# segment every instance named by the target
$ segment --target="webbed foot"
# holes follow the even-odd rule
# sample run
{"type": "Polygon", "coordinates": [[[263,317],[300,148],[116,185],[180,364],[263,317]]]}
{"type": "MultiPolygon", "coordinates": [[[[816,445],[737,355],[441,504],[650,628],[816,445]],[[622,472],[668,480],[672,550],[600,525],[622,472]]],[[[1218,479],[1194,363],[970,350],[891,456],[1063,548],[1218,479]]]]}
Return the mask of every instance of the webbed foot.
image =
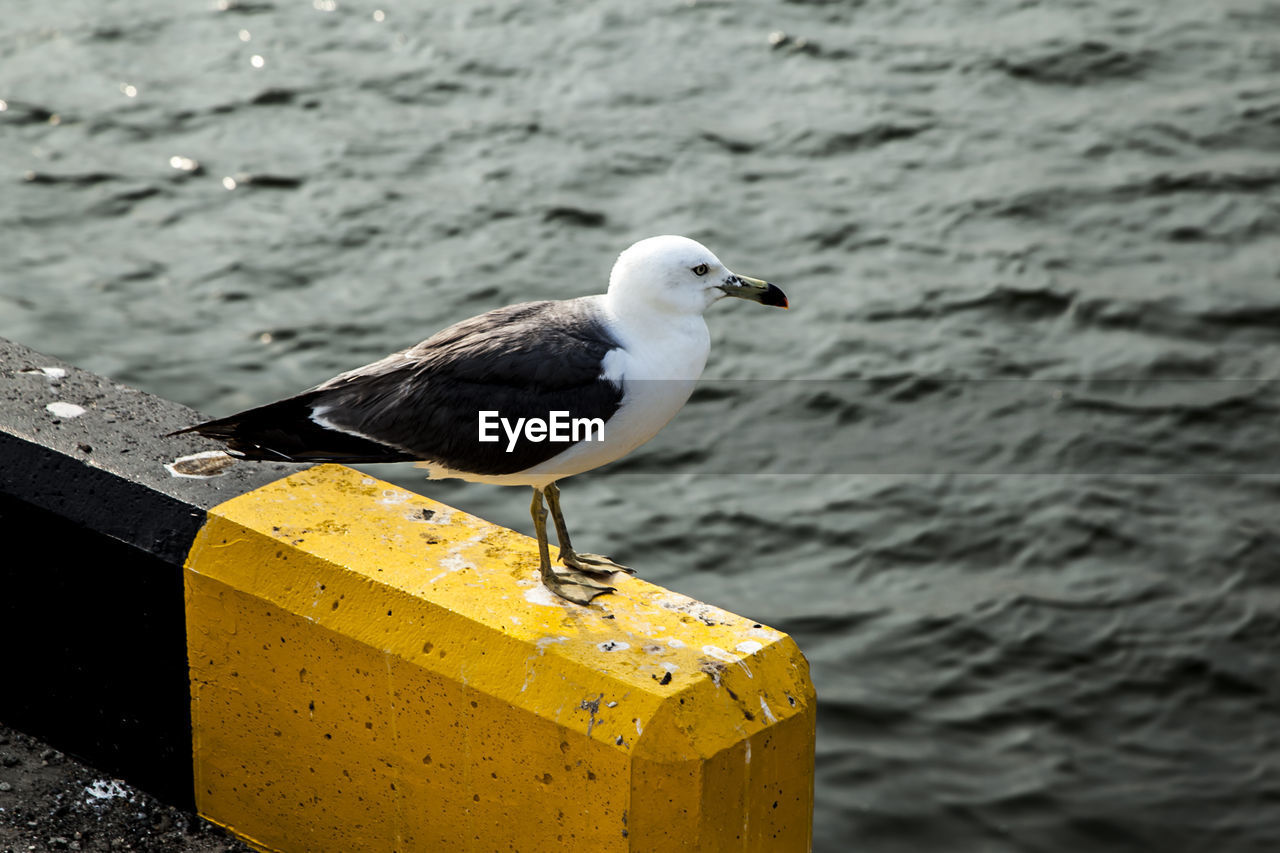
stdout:
{"type": "Polygon", "coordinates": [[[569,601],[582,605],[587,605],[597,596],[615,591],[614,587],[599,583],[584,573],[574,570],[561,573],[548,569],[541,573],[543,583],[554,594],[569,601]]]}
{"type": "Polygon", "coordinates": [[[635,571],[629,567],[618,563],[605,556],[589,553],[579,553],[578,552],[561,550],[560,560],[566,567],[590,574],[601,575],[611,574],[619,571],[634,575],[635,571]]]}

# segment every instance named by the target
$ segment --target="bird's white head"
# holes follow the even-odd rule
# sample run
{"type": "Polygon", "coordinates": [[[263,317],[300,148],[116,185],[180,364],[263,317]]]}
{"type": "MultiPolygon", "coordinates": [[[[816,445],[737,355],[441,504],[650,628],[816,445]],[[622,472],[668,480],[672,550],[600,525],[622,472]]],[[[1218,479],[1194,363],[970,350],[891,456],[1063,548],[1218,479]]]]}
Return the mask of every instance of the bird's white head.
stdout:
{"type": "Polygon", "coordinates": [[[731,271],[708,249],[692,239],[674,235],[663,235],[639,241],[621,253],[612,269],[608,291],[610,300],[616,304],[638,305],[657,312],[683,315],[700,314],[712,303],[726,296],[735,296],[768,305],[787,307],[787,300],[780,289],[766,282],[737,275],[731,271]]]}

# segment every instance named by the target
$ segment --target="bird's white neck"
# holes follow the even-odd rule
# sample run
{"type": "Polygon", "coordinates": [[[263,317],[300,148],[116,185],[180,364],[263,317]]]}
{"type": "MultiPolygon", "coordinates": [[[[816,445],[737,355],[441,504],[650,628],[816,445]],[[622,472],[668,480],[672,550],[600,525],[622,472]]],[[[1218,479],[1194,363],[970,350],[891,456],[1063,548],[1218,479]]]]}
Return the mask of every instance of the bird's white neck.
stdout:
{"type": "Polygon", "coordinates": [[[615,292],[611,292],[600,297],[602,310],[608,315],[624,349],[632,358],[632,378],[673,379],[695,380],[701,375],[709,352],[710,338],[707,326],[701,313],[675,312],[665,310],[615,292]],[[641,371],[648,375],[640,376],[641,371]]]}

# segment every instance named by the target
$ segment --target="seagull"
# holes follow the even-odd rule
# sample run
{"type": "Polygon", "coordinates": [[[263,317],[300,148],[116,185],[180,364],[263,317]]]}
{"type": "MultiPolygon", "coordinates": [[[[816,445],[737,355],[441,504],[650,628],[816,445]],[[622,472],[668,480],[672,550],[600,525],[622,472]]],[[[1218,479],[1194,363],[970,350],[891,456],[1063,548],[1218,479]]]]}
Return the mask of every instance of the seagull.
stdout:
{"type": "Polygon", "coordinates": [[[531,514],[537,536],[542,584],[561,598],[581,605],[616,589],[603,581],[616,572],[635,572],[605,556],[574,551],[561,509],[558,481],[619,459],[652,438],[684,406],[705,366],[711,340],[702,312],[727,295],[787,309],[787,296],[772,283],[733,273],[704,245],[683,236],[666,235],[640,240],[621,253],[613,266],[606,293],[565,300],[528,302],[499,308],[452,325],[414,346],[336,376],[295,396],[170,433],[194,433],[225,443],[227,454],[249,460],[360,464],[411,461],[426,467],[428,479],[453,478],[502,485],[532,486],[531,514]],[[550,559],[544,496],[557,534],[562,571],[554,570],[550,559]]]}

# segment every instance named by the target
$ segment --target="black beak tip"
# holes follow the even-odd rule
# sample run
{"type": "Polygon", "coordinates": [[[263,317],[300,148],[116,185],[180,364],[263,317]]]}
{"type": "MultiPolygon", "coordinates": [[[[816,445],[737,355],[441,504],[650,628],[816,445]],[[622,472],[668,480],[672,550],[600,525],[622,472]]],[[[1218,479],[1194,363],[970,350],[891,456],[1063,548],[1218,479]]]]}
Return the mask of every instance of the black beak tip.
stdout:
{"type": "Polygon", "coordinates": [[[780,288],[770,283],[761,300],[761,304],[774,307],[789,308],[789,302],[784,292],[780,288]]]}

